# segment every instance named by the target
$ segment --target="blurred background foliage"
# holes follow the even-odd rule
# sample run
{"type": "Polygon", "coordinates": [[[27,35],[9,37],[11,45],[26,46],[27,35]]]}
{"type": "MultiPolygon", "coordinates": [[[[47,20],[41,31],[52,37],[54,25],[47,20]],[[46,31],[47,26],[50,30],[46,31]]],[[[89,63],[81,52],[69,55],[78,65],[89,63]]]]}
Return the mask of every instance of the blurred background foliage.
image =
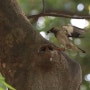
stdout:
{"type": "MultiPolygon", "coordinates": [[[[80,28],[86,29],[85,38],[79,39],[72,39],[72,43],[73,42],[81,48],[85,50],[86,52],[86,54],[79,53],[67,50],[66,52],[71,58],[75,60],[79,63],[80,63],[82,69],[83,81],[82,85],[81,86],[81,90],[90,90],[90,20],[84,19],[77,19],[61,17],[45,16],[41,16],[41,17],[34,19],[36,18],[30,18],[31,24],[32,22],[34,29],[35,27],[37,31],[40,32],[41,35],[48,40],[49,40],[57,45],[59,45],[58,41],[56,39],[53,34],[47,35],[46,32],[47,31],[51,28],[54,27],[59,27],[63,25],[71,24],[80,28]]],[[[45,11],[53,11],[53,10],[61,13],[61,12],[63,13],[70,14],[74,13],[74,15],[78,14],[83,15],[90,15],[90,0],[44,0],[44,7],[45,11]]],[[[43,12],[43,5],[42,0],[18,0],[19,3],[21,7],[24,11],[27,16],[35,15],[43,12]]]]}
{"type": "MultiPolygon", "coordinates": [[[[85,38],[79,39],[72,39],[72,43],[73,42],[81,48],[85,50],[86,52],[86,54],[79,53],[67,50],[66,52],[71,58],[75,60],[79,63],[80,63],[82,69],[83,81],[82,85],[81,86],[81,90],[90,90],[90,50],[89,52],[90,48],[90,20],[84,19],[77,19],[61,17],[46,16],[42,17],[44,16],[37,18],[30,18],[31,24],[32,22],[34,29],[35,27],[37,31],[40,32],[41,35],[48,40],[49,40],[57,45],[59,45],[58,41],[56,39],[53,34],[47,35],[46,32],[47,31],[51,28],[54,27],[59,27],[63,25],[71,24],[80,28],[84,28],[86,29],[85,38]]],[[[76,16],[76,14],[85,15],[90,15],[90,0],[43,0],[45,1],[44,5],[45,11],[53,10],[51,11],[57,11],[61,13],[62,12],[63,14],[63,12],[67,14],[67,13],[70,14],[74,13],[76,16]]],[[[43,7],[42,0],[18,0],[19,3],[21,7],[27,16],[35,15],[41,13],[42,13],[43,9],[43,7]]]]}

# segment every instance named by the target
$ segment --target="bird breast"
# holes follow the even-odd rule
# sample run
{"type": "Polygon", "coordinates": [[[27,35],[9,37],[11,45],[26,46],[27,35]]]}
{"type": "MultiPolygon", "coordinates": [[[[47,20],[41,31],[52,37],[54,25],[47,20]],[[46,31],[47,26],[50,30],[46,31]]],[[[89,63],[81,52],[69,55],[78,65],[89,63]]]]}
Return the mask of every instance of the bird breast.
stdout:
{"type": "Polygon", "coordinates": [[[56,36],[56,37],[60,43],[64,45],[65,46],[67,46],[65,45],[69,43],[69,39],[68,38],[64,33],[64,32],[59,31],[56,36]]]}

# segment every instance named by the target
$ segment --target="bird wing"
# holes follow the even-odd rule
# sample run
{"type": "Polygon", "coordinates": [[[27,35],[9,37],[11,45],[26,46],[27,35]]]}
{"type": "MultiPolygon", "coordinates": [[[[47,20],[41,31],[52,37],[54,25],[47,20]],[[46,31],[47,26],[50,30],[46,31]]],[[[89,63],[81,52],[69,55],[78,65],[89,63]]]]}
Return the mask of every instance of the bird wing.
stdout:
{"type": "Polygon", "coordinates": [[[73,32],[79,33],[80,34],[84,34],[85,33],[85,29],[83,29],[73,26],[73,32]]]}

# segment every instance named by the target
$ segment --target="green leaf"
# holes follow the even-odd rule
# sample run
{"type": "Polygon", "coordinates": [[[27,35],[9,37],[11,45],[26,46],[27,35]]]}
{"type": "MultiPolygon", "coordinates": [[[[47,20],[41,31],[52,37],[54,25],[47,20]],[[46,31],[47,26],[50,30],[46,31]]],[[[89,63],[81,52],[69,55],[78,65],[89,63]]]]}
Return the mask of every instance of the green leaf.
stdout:
{"type": "Polygon", "coordinates": [[[0,72],[0,81],[4,81],[5,79],[1,74],[0,72]]]}
{"type": "Polygon", "coordinates": [[[12,90],[17,90],[14,88],[10,85],[5,82],[2,83],[8,88],[12,90]]]}
{"type": "Polygon", "coordinates": [[[4,90],[1,86],[0,89],[0,90],[4,90]]]}

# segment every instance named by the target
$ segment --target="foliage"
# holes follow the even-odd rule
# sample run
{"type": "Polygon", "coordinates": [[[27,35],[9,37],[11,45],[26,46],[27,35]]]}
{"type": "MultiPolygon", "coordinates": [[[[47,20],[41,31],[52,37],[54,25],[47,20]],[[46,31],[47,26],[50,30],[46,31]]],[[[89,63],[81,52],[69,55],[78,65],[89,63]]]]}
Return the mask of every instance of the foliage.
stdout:
{"type": "Polygon", "coordinates": [[[7,88],[11,90],[16,90],[16,89],[12,87],[12,86],[5,82],[5,78],[0,74],[0,90],[7,90],[7,88]]]}

